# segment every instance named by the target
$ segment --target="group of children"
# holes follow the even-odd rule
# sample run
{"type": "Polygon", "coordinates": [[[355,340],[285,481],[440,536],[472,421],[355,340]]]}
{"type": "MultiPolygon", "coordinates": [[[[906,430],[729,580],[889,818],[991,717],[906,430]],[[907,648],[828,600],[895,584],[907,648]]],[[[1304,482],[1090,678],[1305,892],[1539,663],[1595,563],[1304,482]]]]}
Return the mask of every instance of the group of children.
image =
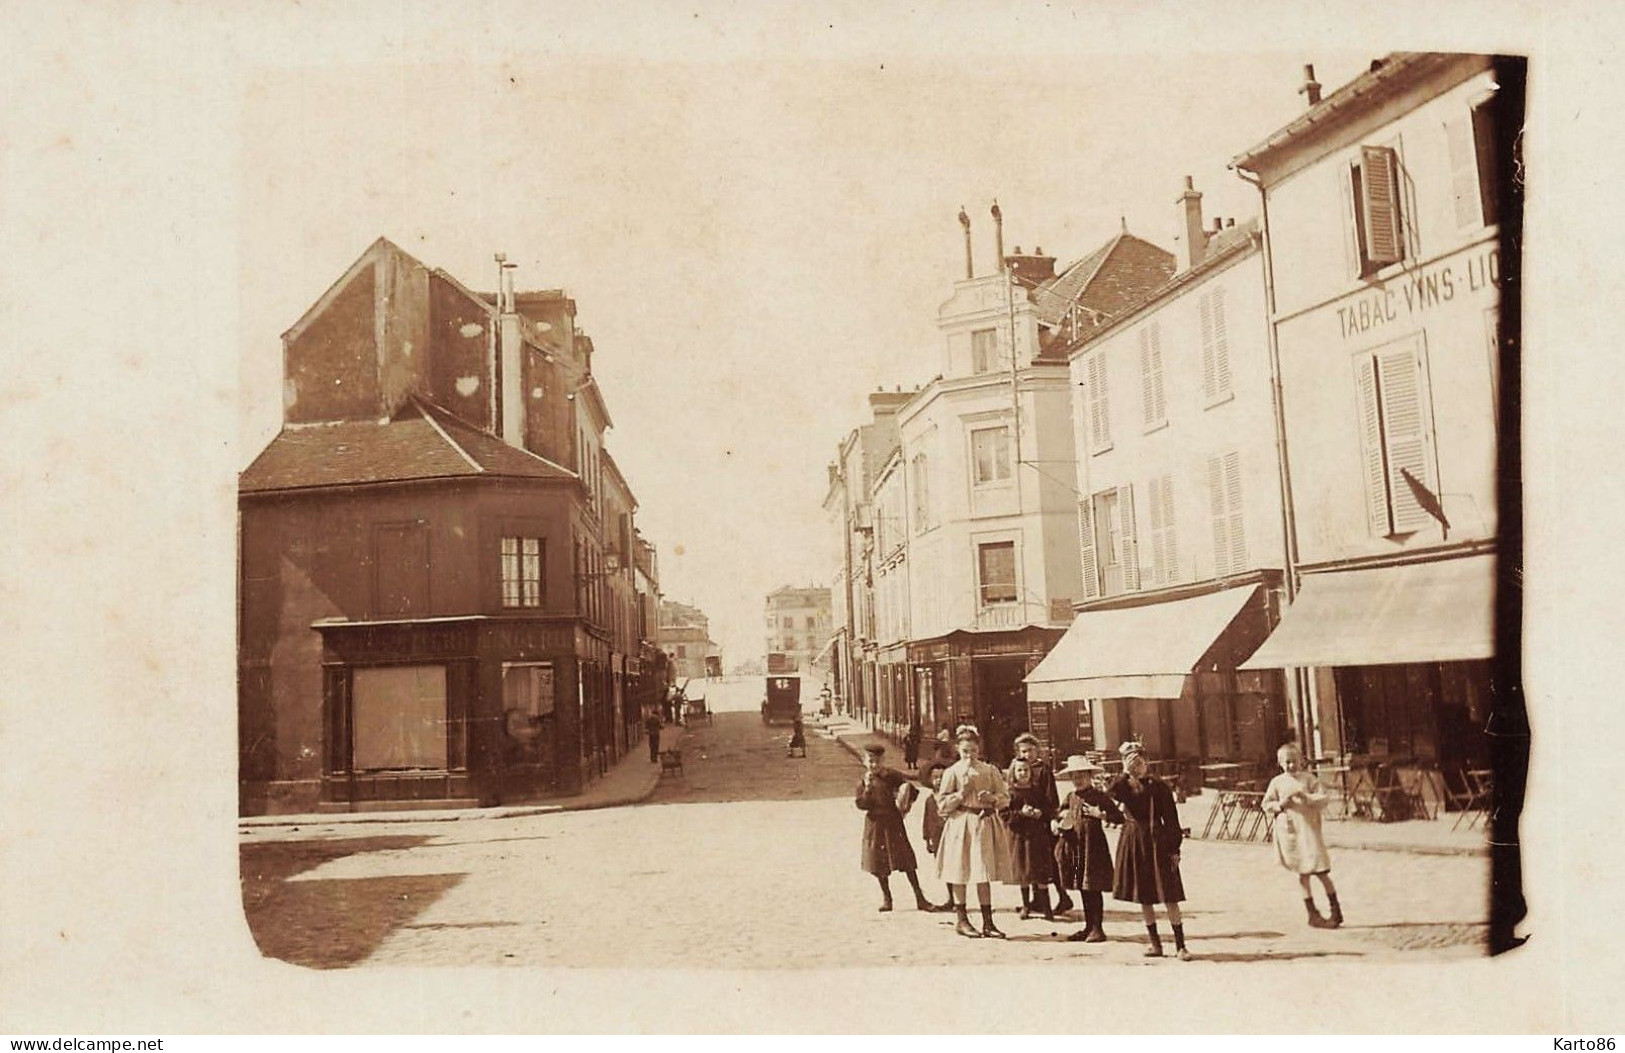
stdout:
{"type": "MultiPolygon", "coordinates": [[[[925,895],[918,881],[917,862],[902,821],[916,798],[916,785],[905,775],[882,765],[884,746],[865,746],[863,778],[855,802],[865,813],[862,865],[879,880],[883,897],[880,911],[893,910],[889,873],[905,872],[921,911],[954,911],[958,935],[973,938],[1005,938],[993,921],[990,892],[993,882],[1021,887],[1021,919],[1039,916],[1051,920],[1072,910],[1071,891],[1080,894],[1085,925],[1067,940],[1104,943],[1104,896],[1139,905],[1149,938],[1146,956],[1164,956],[1155,905],[1164,905],[1180,959],[1189,960],[1179,905],[1185,897],[1179,866],[1183,833],[1172,788],[1152,774],[1140,742],[1122,743],[1123,772],[1104,782],[1104,771],[1082,755],[1071,756],[1060,770],[1051,774],[1036,737],[1026,732],[1015,740],[1016,755],[1006,773],[980,759],[981,736],[973,725],[961,725],[954,734],[959,759],[944,769],[936,786],[927,786],[923,832],[939,878],[949,886],[950,902],[936,907],[925,895]],[[976,885],[981,929],[970,924],[967,898],[968,886],[976,885]],[[1104,827],[1121,827],[1114,858],[1104,827]],[[1071,786],[1063,800],[1057,791],[1057,777],[1071,786]]],[[[1277,754],[1282,770],[1265,791],[1262,807],[1276,817],[1274,839],[1280,863],[1299,876],[1312,927],[1337,927],[1342,916],[1321,831],[1321,812],[1328,800],[1295,744],[1287,744],[1277,754]],[[1329,898],[1330,918],[1320,916],[1313,902],[1310,878],[1318,876],[1329,898]]]]}

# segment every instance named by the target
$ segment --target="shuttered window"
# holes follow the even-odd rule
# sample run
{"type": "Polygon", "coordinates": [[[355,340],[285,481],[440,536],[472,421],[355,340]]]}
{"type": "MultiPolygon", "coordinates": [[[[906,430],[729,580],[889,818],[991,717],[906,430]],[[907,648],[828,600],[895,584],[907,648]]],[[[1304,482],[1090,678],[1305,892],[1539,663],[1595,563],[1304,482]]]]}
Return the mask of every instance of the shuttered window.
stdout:
{"type": "Polygon", "coordinates": [[[1148,429],[1166,423],[1167,416],[1160,331],[1158,323],[1154,321],[1140,330],[1139,337],[1140,364],[1142,384],[1142,411],[1143,423],[1148,429]]]}
{"type": "Polygon", "coordinates": [[[1204,395],[1208,406],[1223,400],[1232,395],[1232,377],[1228,355],[1228,342],[1225,306],[1225,291],[1223,287],[1216,287],[1199,298],[1199,310],[1202,341],[1202,358],[1204,395]]]}
{"type": "Polygon", "coordinates": [[[1119,547],[1122,572],[1123,588],[1127,591],[1138,591],[1141,586],[1133,487],[1126,485],[1117,489],[1117,510],[1119,525],[1119,547]]]}
{"type": "Polygon", "coordinates": [[[1081,566],[1085,599],[1095,599],[1101,597],[1101,587],[1096,549],[1093,509],[1093,499],[1085,495],[1078,503],[1078,524],[1081,566]]]}
{"type": "Polygon", "coordinates": [[[1375,536],[1391,536],[1413,532],[1433,521],[1421,500],[1436,500],[1437,485],[1431,457],[1430,412],[1423,385],[1422,361],[1414,340],[1401,346],[1385,348],[1356,360],[1356,387],[1362,443],[1362,475],[1366,491],[1369,528],[1375,536]]]}
{"type": "Polygon", "coordinates": [[[1469,230],[1498,222],[1498,197],[1493,97],[1477,104],[1468,111],[1444,122],[1450,168],[1455,220],[1458,230],[1469,230]]]}
{"type": "Polygon", "coordinates": [[[1152,544],[1152,572],[1154,582],[1159,585],[1166,585],[1178,580],[1178,558],[1172,490],[1172,476],[1167,474],[1150,480],[1146,488],[1152,544]]]}
{"type": "Polygon", "coordinates": [[[1086,360],[1087,396],[1091,452],[1100,452],[1111,447],[1106,360],[1103,352],[1096,352],[1086,360]]]}
{"type": "Polygon", "coordinates": [[[1360,264],[1359,272],[1362,277],[1371,275],[1381,268],[1404,260],[1404,228],[1401,205],[1400,174],[1397,152],[1390,146],[1362,146],[1360,160],[1352,166],[1350,177],[1352,192],[1353,217],[1360,264]]]}
{"type": "Polygon", "coordinates": [[[1232,451],[1208,458],[1208,482],[1210,505],[1210,519],[1213,538],[1215,576],[1221,577],[1243,572],[1247,567],[1247,556],[1239,452],[1232,451]]]}
{"type": "Polygon", "coordinates": [[[1018,596],[1014,542],[1006,541],[978,545],[978,571],[981,602],[985,605],[1016,602],[1018,596]]]}

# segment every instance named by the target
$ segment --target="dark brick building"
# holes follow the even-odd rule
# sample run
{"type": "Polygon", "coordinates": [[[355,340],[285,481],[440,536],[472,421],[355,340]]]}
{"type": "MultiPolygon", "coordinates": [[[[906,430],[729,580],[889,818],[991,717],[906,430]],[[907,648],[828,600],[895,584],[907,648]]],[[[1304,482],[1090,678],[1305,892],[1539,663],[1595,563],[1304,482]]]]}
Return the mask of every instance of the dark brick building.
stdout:
{"type": "Polygon", "coordinates": [[[574,303],[561,292],[478,294],[380,238],[284,336],[284,427],[240,478],[240,806],[245,813],[498,803],[576,791],[636,743],[637,658],[648,648],[640,633],[630,486],[610,464],[614,493],[606,506],[603,437],[609,418],[591,374],[591,342],[574,327],[574,303]]]}

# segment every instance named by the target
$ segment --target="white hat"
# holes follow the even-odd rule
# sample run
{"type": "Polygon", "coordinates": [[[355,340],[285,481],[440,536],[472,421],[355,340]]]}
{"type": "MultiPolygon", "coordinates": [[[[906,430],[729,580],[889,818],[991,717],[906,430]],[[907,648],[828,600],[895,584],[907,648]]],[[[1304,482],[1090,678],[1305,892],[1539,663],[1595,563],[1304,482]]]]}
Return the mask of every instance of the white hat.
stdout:
{"type": "Polygon", "coordinates": [[[1100,772],[1104,770],[1082,755],[1070,755],[1063,767],[1055,773],[1058,777],[1073,774],[1090,774],[1100,772]]]}

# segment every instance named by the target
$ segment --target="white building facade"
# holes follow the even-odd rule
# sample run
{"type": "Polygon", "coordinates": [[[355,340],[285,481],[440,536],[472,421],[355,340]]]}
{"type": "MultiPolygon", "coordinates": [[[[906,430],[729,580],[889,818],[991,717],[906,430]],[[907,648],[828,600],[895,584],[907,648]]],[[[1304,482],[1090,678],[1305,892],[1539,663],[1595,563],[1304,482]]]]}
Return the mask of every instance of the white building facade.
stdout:
{"type": "Polygon", "coordinates": [[[1497,82],[1490,57],[1397,53],[1322,101],[1311,92],[1311,111],[1232,162],[1262,187],[1274,291],[1273,313],[1289,464],[1296,599],[1249,667],[1310,670],[1315,739],[1323,750],[1383,760],[1436,788],[1455,770],[1486,766],[1496,572],[1501,172],[1510,168],[1510,137],[1497,131],[1497,82]]]}

